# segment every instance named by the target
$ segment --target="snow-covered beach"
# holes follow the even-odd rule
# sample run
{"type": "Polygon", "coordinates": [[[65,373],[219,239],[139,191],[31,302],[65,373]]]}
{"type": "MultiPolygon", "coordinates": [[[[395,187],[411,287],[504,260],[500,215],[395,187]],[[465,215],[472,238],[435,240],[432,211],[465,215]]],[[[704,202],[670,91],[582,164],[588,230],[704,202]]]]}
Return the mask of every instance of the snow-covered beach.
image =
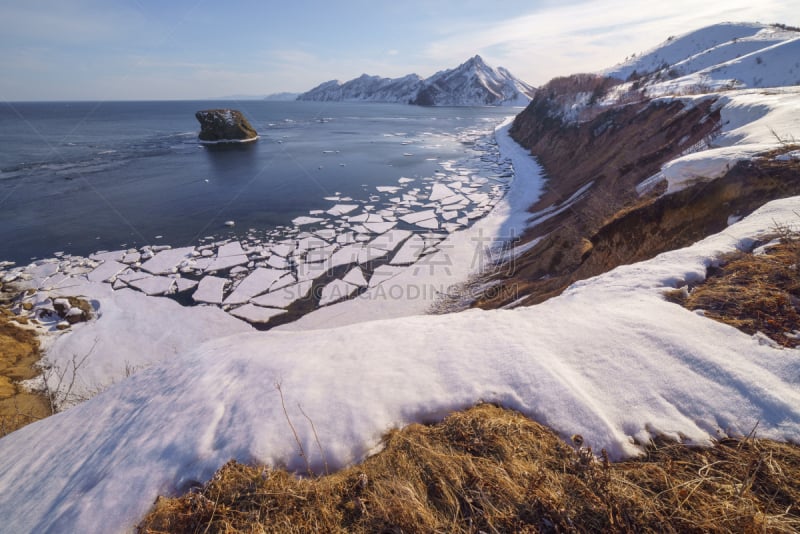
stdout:
{"type": "MultiPolygon", "coordinates": [[[[100,303],[101,317],[54,341],[49,354],[66,360],[97,345],[85,371],[88,382],[105,380],[107,368],[127,364],[149,367],[70,410],[24,428],[0,440],[0,486],[16,488],[0,496],[0,512],[9,531],[125,531],[135,525],[159,494],[175,494],[205,479],[230,458],[304,469],[275,385],[281,385],[289,415],[314,468],[322,468],[314,433],[323,442],[327,463],[335,468],[359,461],[377,445],[383,431],[413,422],[427,422],[484,400],[514,408],[567,436],[578,432],[596,451],[604,447],[615,459],[640,452],[636,445],[659,433],[704,445],[717,436],[747,434],[757,425],[760,437],[800,440],[800,403],[797,349],[782,349],[762,336],[750,336],[664,300],[663,292],[705,278],[707,268],[726,252],[749,249],[780,225],[800,229],[800,197],[773,201],[725,230],[693,245],[577,283],[561,295],[535,307],[423,316],[425,302],[358,298],[318,310],[285,327],[303,332],[257,332],[215,307],[188,307],[127,289],[116,291],[102,281],[83,281],[79,292],[100,303]]],[[[450,235],[452,248],[441,249],[455,259],[450,278],[391,278],[392,282],[438,284],[465,280],[469,275],[475,237],[508,235],[508,228],[519,230],[529,216],[525,211],[543,186],[537,164],[500,129],[496,137],[503,156],[512,159],[516,175],[508,195],[468,231],[450,235]]],[[[730,121],[728,142],[777,143],[759,119],[771,116],[754,103],[749,120],[730,121]]],[[[772,100],[769,109],[777,117],[796,106],[796,98],[772,100]]],[[[732,97],[740,119],[748,96],[732,97]]],[[[780,135],[797,135],[789,123],[780,135]]]]}

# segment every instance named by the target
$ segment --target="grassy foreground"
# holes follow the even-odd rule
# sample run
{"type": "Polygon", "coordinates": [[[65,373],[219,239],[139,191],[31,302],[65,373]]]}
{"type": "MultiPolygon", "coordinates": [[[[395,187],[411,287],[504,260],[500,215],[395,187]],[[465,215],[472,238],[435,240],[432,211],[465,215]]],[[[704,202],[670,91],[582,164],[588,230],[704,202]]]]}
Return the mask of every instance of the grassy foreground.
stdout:
{"type": "Polygon", "coordinates": [[[598,457],[575,435],[572,447],[547,428],[515,412],[486,404],[453,414],[434,426],[413,425],[386,434],[382,451],[358,465],[328,476],[302,479],[281,470],[228,462],[205,486],[178,498],[159,498],[138,529],[140,533],[380,532],[395,533],[440,532],[797,532],[800,528],[800,446],[753,438],[725,439],[710,448],[694,448],[660,439],[649,444],[643,457],[618,463],[609,462],[602,451],[598,457]]]}

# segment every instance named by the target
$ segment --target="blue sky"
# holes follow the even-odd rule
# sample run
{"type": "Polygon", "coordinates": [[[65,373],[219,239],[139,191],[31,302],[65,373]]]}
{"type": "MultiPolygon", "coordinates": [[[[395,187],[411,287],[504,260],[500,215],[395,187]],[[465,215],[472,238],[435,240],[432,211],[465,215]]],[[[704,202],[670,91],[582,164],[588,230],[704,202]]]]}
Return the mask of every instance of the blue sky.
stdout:
{"type": "Polygon", "coordinates": [[[329,79],[347,80],[364,73],[395,77],[415,72],[423,76],[452,67],[479,53],[493,66],[504,66],[524,80],[537,86],[558,75],[599,70],[658,44],[668,37],[721,21],[780,22],[800,27],[800,14],[795,0],[671,0],[666,2],[511,0],[496,2],[472,0],[401,1],[363,0],[316,1],[294,0],[288,2],[196,0],[161,1],[143,0],[0,0],[0,100],[196,99],[235,94],[261,95],[281,91],[303,91],[329,79]]]}

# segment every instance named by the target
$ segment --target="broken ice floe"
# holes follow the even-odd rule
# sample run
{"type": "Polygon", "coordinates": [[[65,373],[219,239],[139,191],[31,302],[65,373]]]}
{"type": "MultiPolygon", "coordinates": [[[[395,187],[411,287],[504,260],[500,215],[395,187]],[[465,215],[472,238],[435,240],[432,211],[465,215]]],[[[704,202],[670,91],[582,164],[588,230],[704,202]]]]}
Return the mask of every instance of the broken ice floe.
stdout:
{"type": "MultiPolygon", "coordinates": [[[[55,258],[17,267],[7,262],[0,263],[0,283],[13,283],[42,292],[65,291],[86,282],[109,283],[113,289],[137,290],[151,296],[190,295],[189,299],[176,297],[182,304],[218,305],[233,315],[256,325],[268,325],[273,318],[291,310],[310,311],[317,302],[320,307],[353,297],[366,287],[375,288],[437,251],[447,234],[464,228],[489,212],[506,192],[513,173],[509,162],[501,158],[493,137],[477,129],[467,129],[455,136],[469,147],[465,158],[457,161],[432,158],[438,169],[427,176],[399,177],[393,185],[363,185],[364,198],[354,198],[338,191],[322,200],[329,203],[293,219],[292,225],[263,231],[250,228],[235,239],[205,236],[196,247],[173,248],[163,245],[99,252],[84,258],[58,253],[55,258]]],[[[46,304],[37,305],[43,314],[46,304]]],[[[540,218],[554,215],[542,212],[540,218]]]]}

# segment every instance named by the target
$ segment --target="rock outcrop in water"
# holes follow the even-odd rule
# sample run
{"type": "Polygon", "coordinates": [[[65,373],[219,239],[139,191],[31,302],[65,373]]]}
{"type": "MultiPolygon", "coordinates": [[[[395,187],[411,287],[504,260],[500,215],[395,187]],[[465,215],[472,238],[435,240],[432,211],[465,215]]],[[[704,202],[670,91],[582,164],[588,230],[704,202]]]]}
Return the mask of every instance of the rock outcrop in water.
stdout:
{"type": "Polygon", "coordinates": [[[258,134],[240,111],[228,109],[199,110],[195,115],[201,126],[199,137],[200,141],[206,143],[237,143],[254,141],[258,139],[258,134]]]}

